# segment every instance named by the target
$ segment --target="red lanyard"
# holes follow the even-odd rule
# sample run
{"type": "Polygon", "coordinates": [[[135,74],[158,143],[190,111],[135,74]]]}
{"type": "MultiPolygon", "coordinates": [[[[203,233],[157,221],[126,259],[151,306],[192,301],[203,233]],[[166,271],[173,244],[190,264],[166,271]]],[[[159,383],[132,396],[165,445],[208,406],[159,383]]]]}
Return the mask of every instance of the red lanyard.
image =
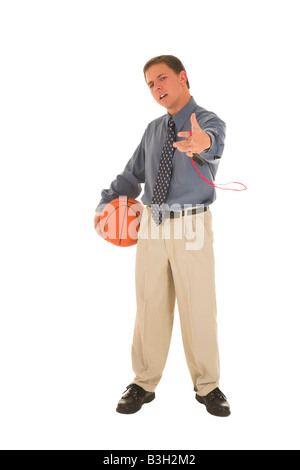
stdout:
{"type": "Polygon", "coordinates": [[[199,171],[193,159],[191,157],[191,161],[196,170],[202,179],[210,185],[216,188],[225,190],[240,191],[246,190],[247,188],[243,183],[237,182],[233,182],[224,184],[220,184],[216,185],[207,180],[199,171]],[[234,184],[243,186],[244,187],[240,189],[232,188],[225,188],[220,186],[222,186],[231,185],[229,184],[234,184]]]}

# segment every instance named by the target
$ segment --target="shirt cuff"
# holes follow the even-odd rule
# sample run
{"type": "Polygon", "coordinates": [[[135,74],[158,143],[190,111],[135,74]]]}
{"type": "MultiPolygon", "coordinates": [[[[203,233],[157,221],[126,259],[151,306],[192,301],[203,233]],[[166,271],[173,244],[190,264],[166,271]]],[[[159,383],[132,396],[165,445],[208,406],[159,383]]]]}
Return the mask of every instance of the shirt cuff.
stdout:
{"type": "Polygon", "coordinates": [[[205,160],[208,162],[212,162],[217,159],[220,158],[216,156],[217,149],[216,138],[212,131],[204,131],[209,135],[211,140],[211,144],[210,148],[207,149],[200,153],[200,156],[205,160]]]}
{"type": "Polygon", "coordinates": [[[102,211],[106,205],[106,203],[102,203],[100,202],[95,210],[95,212],[102,212],[102,211]]]}

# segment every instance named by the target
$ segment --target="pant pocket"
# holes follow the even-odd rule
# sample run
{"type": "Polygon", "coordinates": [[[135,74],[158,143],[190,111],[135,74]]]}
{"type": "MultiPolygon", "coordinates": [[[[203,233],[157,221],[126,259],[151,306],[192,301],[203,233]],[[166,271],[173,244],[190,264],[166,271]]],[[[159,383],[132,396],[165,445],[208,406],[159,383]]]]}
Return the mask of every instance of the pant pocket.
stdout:
{"type": "Polygon", "coordinates": [[[214,238],[212,226],[212,214],[210,210],[209,210],[204,213],[204,221],[205,233],[207,237],[211,244],[213,244],[214,240],[214,238]]]}
{"type": "Polygon", "coordinates": [[[204,244],[205,231],[204,228],[204,216],[203,218],[204,213],[197,213],[199,214],[188,215],[184,216],[184,229],[185,249],[193,251],[196,250],[200,250],[203,248],[204,244]]]}

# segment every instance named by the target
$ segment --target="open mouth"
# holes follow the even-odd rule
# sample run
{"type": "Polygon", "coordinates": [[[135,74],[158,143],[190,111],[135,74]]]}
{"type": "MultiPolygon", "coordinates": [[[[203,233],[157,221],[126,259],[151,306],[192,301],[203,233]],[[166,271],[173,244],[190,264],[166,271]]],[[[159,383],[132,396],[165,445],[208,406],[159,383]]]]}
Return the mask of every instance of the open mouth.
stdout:
{"type": "Polygon", "coordinates": [[[163,94],[160,96],[160,100],[161,100],[165,99],[168,95],[167,94],[163,94]]]}

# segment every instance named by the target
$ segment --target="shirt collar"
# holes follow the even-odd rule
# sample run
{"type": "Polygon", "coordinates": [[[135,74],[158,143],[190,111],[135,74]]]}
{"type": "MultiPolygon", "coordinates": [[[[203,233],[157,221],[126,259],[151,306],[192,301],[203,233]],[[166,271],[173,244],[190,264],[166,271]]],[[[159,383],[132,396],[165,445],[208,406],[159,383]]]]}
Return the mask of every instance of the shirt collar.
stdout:
{"type": "Polygon", "coordinates": [[[187,104],[179,111],[173,116],[172,116],[168,113],[168,118],[173,117],[175,124],[177,130],[180,131],[187,120],[195,110],[197,106],[197,104],[193,97],[191,97],[191,98],[187,104]]]}

